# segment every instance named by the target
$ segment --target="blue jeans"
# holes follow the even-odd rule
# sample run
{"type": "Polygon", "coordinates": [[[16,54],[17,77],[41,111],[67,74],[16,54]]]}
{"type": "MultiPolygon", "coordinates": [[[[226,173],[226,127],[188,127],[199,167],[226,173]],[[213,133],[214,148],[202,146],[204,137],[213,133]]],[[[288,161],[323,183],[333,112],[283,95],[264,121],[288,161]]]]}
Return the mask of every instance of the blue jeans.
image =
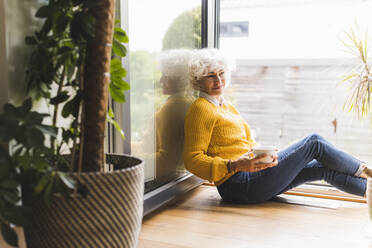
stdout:
{"type": "Polygon", "coordinates": [[[278,164],[277,166],[256,172],[238,172],[222,184],[217,187],[219,193],[224,201],[236,203],[259,203],[264,202],[288,190],[306,182],[324,180],[330,184],[343,191],[360,196],[364,196],[366,189],[366,179],[354,176],[360,167],[361,161],[335,147],[319,135],[314,134],[307,137],[285,149],[278,152],[278,164]]]}

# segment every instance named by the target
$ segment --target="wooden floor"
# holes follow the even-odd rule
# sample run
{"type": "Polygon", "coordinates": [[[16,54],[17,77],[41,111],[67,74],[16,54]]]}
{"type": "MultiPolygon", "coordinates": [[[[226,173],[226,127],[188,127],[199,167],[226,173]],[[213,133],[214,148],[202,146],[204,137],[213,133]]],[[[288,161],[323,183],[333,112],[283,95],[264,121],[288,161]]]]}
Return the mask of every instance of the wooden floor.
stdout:
{"type": "MultiPolygon", "coordinates": [[[[181,248],[190,247],[194,248],[201,247],[206,248],[211,247],[238,248],[249,247],[280,248],[303,247],[351,248],[367,247],[372,248],[372,223],[368,217],[366,204],[320,199],[298,197],[291,200],[293,204],[277,202],[270,202],[254,205],[238,205],[223,203],[214,187],[206,186],[201,186],[191,192],[183,199],[159,211],[144,219],[138,248],[181,248]]],[[[286,199],[293,196],[281,195],[286,199]]]]}

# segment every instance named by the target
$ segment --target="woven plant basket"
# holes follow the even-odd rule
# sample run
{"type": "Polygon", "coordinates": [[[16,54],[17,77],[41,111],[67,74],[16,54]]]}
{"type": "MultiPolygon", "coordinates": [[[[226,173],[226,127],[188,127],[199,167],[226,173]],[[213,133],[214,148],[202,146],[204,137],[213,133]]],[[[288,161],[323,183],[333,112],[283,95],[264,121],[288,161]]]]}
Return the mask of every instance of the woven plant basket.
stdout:
{"type": "Polygon", "coordinates": [[[75,247],[92,248],[113,247],[128,248],[137,247],[138,238],[140,232],[143,209],[144,177],[143,162],[139,159],[133,157],[120,155],[107,155],[107,163],[114,164],[115,171],[104,173],[73,173],[72,177],[87,187],[89,194],[85,197],[76,197],[66,200],[62,197],[57,197],[49,208],[41,201],[32,202],[32,223],[25,231],[27,246],[29,248],[60,248],[75,247]]]}

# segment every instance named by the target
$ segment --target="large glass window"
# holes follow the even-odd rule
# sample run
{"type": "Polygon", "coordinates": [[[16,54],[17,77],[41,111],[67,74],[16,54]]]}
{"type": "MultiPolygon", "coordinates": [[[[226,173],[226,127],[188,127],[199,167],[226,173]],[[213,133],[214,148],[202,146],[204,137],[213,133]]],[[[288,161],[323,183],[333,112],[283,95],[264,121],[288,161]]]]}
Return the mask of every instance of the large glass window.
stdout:
{"type": "MultiPolygon", "coordinates": [[[[238,108],[251,127],[257,141],[262,144],[275,145],[282,149],[304,136],[315,132],[320,134],[340,148],[366,161],[372,161],[372,133],[369,119],[357,120],[354,115],[343,110],[346,97],[350,92],[349,84],[342,82],[345,75],[350,74],[361,61],[342,43],[351,44],[351,40],[346,34],[354,30],[356,35],[361,34],[362,41],[366,36],[366,30],[372,30],[372,1],[358,0],[343,1],[339,0],[264,0],[243,1],[237,0],[221,0],[220,19],[221,24],[220,49],[236,59],[237,68],[228,91],[229,98],[238,108]]],[[[370,42],[372,33],[367,33],[370,42]]]]}
{"type": "Polygon", "coordinates": [[[192,95],[187,81],[187,50],[201,47],[201,0],[184,0],[180,1],[166,0],[155,1],[151,0],[129,0],[129,21],[130,79],[131,91],[130,95],[131,107],[131,153],[145,159],[145,192],[150,191],[172,180],[182,177],[186,174],[182,161],[183,141],[183,128],[184,116],[188,106],[192,100],[192,95]]]}

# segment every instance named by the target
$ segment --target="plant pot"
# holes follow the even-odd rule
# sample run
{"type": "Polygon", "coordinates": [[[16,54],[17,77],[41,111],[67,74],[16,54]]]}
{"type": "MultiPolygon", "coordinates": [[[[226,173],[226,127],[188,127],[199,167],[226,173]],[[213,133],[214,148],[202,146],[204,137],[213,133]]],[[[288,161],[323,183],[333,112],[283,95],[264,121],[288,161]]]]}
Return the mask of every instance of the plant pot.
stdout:
{"type": "Polygon", "coordinates": [[[370,219],[372,220],[372,178],[370,177],[368,177],[367,182],[367,187],[366,194],[368,209],[370,219]]]}
{"type": "Polygon", "coordinates": [[[29,248],[90,247],[136,247],[140,231],[143,211],[144,175],[143,162],[139,159],[130,156],[120,155],[107,155],[107,163],[114,164],[115,171],[104,173],[100,172],[88,173],[72,173],[71,177],[87,187],[88,193],[87,197],[73,197],[67,200],[62,197],[57,197],[53,201],[49,208],[40,200],[32,203],[32,217],[31,224],[25,231],[27,247],[29,248]]]}

